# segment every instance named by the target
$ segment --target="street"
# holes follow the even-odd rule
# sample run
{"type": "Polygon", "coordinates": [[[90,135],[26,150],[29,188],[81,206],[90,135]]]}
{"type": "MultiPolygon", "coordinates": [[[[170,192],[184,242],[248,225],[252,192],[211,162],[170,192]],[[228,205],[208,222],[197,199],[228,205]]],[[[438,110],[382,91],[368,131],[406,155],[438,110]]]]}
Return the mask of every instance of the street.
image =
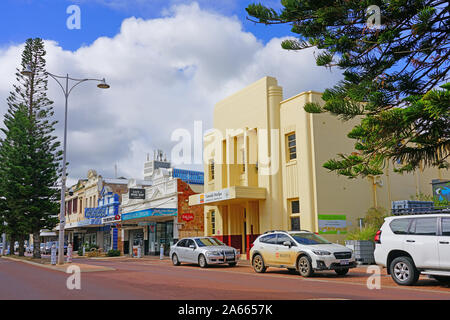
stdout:
{"type": "Polygon", "coordinates": [[[407,300],[450,299],[450,289],[424,276],[415,287],[398,287],[389,276],[381,274],[381,290],[369,290],[366,285],[368,275],[363,267],[352,270],[347,277],[339,277],[333,272],[317,273],[314,277],[306,279],[281,269],[270,268],[265,274],[257,274],[245,262],[233,268],[225,266],[214,266],[204,269],[191,265],[172,266],[171,260],[144,259],[140,260],[126,259],[95,260],[82,258],[74,259],[74,264],[78,263],[115,268],[115,271],[89,272],[81,274],[81,290],[68,290],[65,284],[70,274],[1,258],[0,263],[0,299],[14,300],[19,299],[103,299],[108,300],[125,299],[204,300],[220,299],[227,300],[260,300],[273,299],[277,300],[364,299],[403,299],[407,300]]]}

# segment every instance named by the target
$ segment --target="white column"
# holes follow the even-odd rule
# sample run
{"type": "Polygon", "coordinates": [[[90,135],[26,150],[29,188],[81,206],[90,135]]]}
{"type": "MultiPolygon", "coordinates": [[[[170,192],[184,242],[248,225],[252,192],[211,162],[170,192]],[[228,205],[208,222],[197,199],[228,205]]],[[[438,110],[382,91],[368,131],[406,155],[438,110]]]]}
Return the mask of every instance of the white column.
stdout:
{"type": "Polygon", "coordinates": [[[2,244],[3,244],[2,248],[1,255],[4,255],[5,254],[6,242],[6,235],[4,232],[2,235],[2,244]]]}

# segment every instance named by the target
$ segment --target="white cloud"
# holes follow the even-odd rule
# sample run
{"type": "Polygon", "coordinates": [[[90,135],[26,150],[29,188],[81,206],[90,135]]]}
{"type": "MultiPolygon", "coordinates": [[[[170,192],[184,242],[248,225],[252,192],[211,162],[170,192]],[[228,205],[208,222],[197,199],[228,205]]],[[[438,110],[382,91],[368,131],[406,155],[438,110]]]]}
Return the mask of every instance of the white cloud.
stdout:
{"type": "MultiPolygon", "coordinates": [[[[339,79],[339,75],[316,66],[312,51],[294,52],[284,51],[280,46],[281,39],[273,39],[265,45],[252,34],[243,31],[241,22],[234,18],[203,10],[197,4],[172,6],[169,14],[162,18],[147,20],[132,18],[124,20],[120,32],[113,38],[101,37],[89,46],[83,47],[74,52],[65,51],[54,41],[46,40],[47,60],[47,70],[57,74],[69,74],[75,77],[87,77],[106,78],[111,85],[110,90],[100,90],[92,83],[82,84],[70,95],[68,148],[69,174],[72,179],[85,177],[88,169],[93,168],[105,176],[112,177],[114,173],[114,163],[119,162],[119,175],[141,178],[146,154],[157,148],[163,148],[169,156],[171,149],[176,143],[170,141],[171,133],[178,128],[185,128],[193,132],[194,120],[204,120],[203,130],[211,128],[213,107],[215,103],[234,92],[267,75],[277,77],[285,92],[285,98],[306,90],[322,90],[330,86],[339,79]]],[[[3,75],[0,79],[0,101],[5,101],[14,80],[14,72],[20,61],[21,46],[11,46],[0,51],[0,67],[3,75]]],[[[63,97],[57,84],[49,78],[49,97],[55,101],[55,112],[59,121],[56,133],[62,137],[63,97]]],[[[6,103],[1,103],[0,108],[1,115],[6,111],[6,103]]]]}

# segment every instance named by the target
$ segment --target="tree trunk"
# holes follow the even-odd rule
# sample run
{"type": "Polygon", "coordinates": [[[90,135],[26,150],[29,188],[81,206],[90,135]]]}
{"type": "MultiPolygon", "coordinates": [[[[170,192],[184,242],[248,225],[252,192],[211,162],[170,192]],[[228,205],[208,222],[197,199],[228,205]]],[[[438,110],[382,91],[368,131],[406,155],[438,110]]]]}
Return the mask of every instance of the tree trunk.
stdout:
{"type": "Polygon", "coordinates": [[[33,258],[35,259],[39,259],[41,258],[40,245],[40,233],[39,231],[33,233],[33,258]]]}
{"type": "Polygon", "coordinates": [[[16,239],[15,235],[11,235],[10,238],[10,249],[9,253],[10,255],[14,255],[15,253],[15,243],[16,239]]]}
{"type": "Polygon", "coordinates": [[[23,257],[24,255],[25,257],[25,253],[24,242],[25,236],[20,236],[19,239],[19,250],[18,248],[19,256],[23,257]]]}

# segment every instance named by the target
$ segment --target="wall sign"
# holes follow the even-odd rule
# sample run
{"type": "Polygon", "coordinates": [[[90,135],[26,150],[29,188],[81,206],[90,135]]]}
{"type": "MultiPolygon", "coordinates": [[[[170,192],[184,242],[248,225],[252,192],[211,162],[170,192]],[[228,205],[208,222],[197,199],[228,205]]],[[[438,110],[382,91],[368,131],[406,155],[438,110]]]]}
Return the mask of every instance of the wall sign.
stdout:
{"type": "Polygon", "coordinates": [[[219,201],[226,200],[230,199],[230,192],[229,188],[228,188],[217,191],[215,191],[203,194],[200,194],[200,204],[214,202],[219,201]]]}
{"type": "Polygon", "coordinates": [[[319,229],[319,233],[322,234],[346,234],[347,232],[347,224],[346,215],[334,215],[330,214],[332,215],[318,215],[319,229]]]}
{"type": "Polygon", "coordinates": [[[145,200],[145,189],[135,189],[131,188],[130,190],[129,188],[129,199],[136,199],[145,200]]]}
{"type": "Polygon", "coordinates": [[[190,213],[186,213],[181,215],[182,220],[188,222],[193,220],[194,218],[194,214],[190,213]]]}

